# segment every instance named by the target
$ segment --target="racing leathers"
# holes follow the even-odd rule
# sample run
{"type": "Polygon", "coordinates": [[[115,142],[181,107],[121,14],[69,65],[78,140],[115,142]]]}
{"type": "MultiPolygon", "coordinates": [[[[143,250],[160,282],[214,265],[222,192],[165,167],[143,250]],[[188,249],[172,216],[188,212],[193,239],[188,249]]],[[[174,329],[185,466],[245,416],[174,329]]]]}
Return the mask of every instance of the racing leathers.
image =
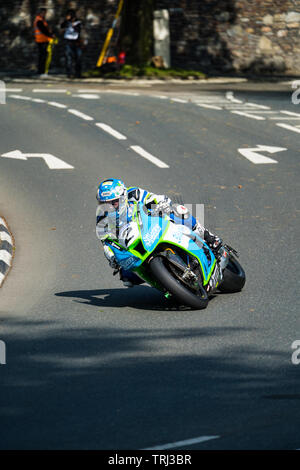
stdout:
{"type": "MultiPolygon", "coordinates": [[[[154,209],[170,214],[170,218],[174,220],[174,213],[183,218],[189,218],[191,229],[202,238],[216,252],[222,247],[222,240],[209,231],[197,221],[194,217],[190,216],[188,209],[184,205],[173,206],[170,198],[164,195],[158,195],[138,187],[131,187],[127,189],[128,201],[128,206],[125,223],[130,220],[131,211],[133,210],[134,203],[143,203],[150,213],[154,209]]],[[[112,268],[118,270],[119,266],[116,260],[112,249],[104,243],[107,237],[111,237],[119,240],[119,234],[121,227],[117,220],[121,220],[124,224],[124,215],[121,219],[109,217],[99,206],[97,211],[96,230],[97,237],[101,240],[104,245],[104,254],[112,268]]],[[[132,273],[130,274],[122,268],[120,270],[120,277],[124,284],[130,287],[137,283],[141,282],[137,276],[132,273]]]]}

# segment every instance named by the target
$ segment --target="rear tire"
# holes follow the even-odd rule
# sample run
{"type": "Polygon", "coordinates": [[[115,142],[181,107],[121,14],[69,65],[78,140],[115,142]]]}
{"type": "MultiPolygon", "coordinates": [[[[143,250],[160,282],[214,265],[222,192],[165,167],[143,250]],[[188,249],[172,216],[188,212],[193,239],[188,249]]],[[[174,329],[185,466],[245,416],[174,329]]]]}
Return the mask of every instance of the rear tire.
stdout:
{"type": "Polygon", "coordinates": [[[179,301],[183,304],[190,307],[194,309],[203,309],[207,307],[208,301],[208,297],[206,291],[203,289],[202,297],[195,294],[182,284],[173,275],[168,269],[166,265],[167,261],[161,256],[156,256],[151,260],[149,265],[151,271],[160,284],[179,301]]]}
{"type": "Polygon", "coordinates": [[[245,272],[240,264],[231,254],[229,262],[227,266],[223,272],[223,279],[219,287],[220,292],[233,293],[241,291],[245,284],[246,280],[245,272]]]}

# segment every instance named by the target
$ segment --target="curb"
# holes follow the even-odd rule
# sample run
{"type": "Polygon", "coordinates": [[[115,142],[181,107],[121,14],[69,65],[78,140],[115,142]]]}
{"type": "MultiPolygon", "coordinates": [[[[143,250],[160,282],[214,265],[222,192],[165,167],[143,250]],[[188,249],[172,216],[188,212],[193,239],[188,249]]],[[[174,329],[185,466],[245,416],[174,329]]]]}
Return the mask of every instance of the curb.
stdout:
{"type": "Polygon", "coordinates": [[[7,224],[5,220],[0,216],[0,287],[1,287],[11,267],[14,249],[14,241],[7,224]]]}

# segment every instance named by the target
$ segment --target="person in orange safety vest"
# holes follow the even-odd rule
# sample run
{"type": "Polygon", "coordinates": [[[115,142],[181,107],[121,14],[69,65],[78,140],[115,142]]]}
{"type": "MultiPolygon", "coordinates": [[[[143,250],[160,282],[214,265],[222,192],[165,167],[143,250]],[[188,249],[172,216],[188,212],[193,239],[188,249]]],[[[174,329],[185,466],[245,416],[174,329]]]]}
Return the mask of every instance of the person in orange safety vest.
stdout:
{"type": "Polygon", "coordinates": [[[34,31],[35,41],[37,45],[38,49],[38,72],[41,76],[45,75],[45,68],[47,56],[47,47],[50,39],[54,37],[51,31],[45,18],[46,14],[46,8],[41,8],[38,13],[34,21],[34,31]]]}

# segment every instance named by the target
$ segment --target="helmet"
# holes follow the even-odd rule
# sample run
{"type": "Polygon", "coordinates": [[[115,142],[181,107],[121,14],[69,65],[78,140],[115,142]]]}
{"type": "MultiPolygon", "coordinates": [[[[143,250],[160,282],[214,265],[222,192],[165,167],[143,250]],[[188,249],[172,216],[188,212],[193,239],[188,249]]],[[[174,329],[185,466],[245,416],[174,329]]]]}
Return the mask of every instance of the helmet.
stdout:
{"type": "Polygon", "coordinates": [[[98,203],[105,212],[122,214],[126,211],[128,202],[127,189],[125,185],[122,180],[111,178],[103,181],[98,187],[96,197],[98,203]]]}

